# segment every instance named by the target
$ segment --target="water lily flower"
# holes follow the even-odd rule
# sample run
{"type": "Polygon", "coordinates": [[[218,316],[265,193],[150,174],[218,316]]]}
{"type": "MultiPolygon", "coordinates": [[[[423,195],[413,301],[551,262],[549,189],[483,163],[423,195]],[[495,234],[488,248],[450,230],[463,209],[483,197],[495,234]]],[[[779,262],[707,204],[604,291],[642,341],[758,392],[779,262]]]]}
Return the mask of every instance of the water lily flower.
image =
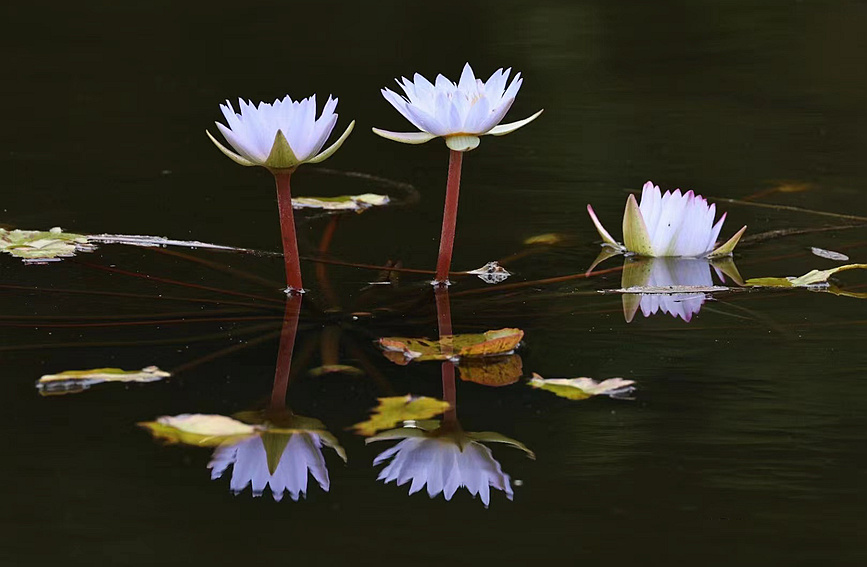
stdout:
{"type": "Polygon", "coordinates": [[[523,80],[518,72],[508,83],[510,69],[497,69],[487,81],[478,80],[468,62],[465,67],[457,84],[439,74],[433,83],[416,73],[411,81],[405,78],[398,82],[406,96],[400,95],[386,88],[382,89],[383,96],[408,120],[421,132],[400,133],[374,128],[374,133],[391,140],[411,144],[421,144],[441,136],[450,150],[446,199],[435,284],[448,285],[448,275],[453,249],[463,153],[478,147],[482,135],[500,136],[513,132],[536,119],[542,110],[523,120],[506,124],[500,124],[514,101],[523,80]]]}
{"type": "Polygon", "coordinates": [[[720,259],[712,262],[702,258],[691,259],[685,258],[646,258],[642,259],[627,259],[624,264],[621,281],[622,289],[634,291],[622,295],[624,316],[627,322],[631,322],[639,309],[646,318],[657,313],[664,313],[688,322],[700,311],[710,292],[716,288],[711,274],[716,273],[719,280],[725,282],[725,275],[743,286],[743,281],[731,258],[720,259]],[[696,292],[690,292],[688,288],[696,288],[696,292]]]}
{"type": "Polygon", "coordinates": [[[337,120],[336,108],[337,99],[329,97],[318,120],[316,116],[316,95],[295,102],[288,95],[281,100],[275,100],[273,104],[262,102],[257,105],[239,99],[240,113],[236,113],[230,102],[220,106],[228,125],[216,123],[217,127],[235,151],[230,150],[219,142],[206,130],[208,137],[225,155],[240,165],[266,167],[275,177],[276,183],[288,287],[287,292],[299,293],[303,291],[290,188],[290,177],[298,166],[305,163],[320,163],[338,150],[355,126],[353,120],[340,137],[324,151],[320,151],[331,134],[337,120]]]}
{"type": "MultiPolygon", "coordinates": [[[[329,475],[322,451],[323,445],[335,448],[335,442],[317,432],[301,431],[290,433],[275,433],[267,432],[216,448],[209,465],[212,480],[220,478],[229,466],[233,466],[230,488],[237,496],[250,484],[254,498],[261,496],[266,487],[270,487],[273,499],[280,502],[286,491],[295,502],[302,496],[307,496],[308,472],[326,493],[330,487],[329,475]]],[[[335,450],[345,459],[345,455],[337,445],[335,450]]]]}
{"type": "Polygon", "coordinates": [[[366,440],[368,442],[383,440],[402,439],[399,443],[378,455],[373,462],[375,466],[392,459],[377,476],[386,483],[393,481],[400,487],[411,481],[409,494],[414,494],[426,486],[428,495],[433,498],[442,493],[448,502],[460,487],[464,487],[474,496],[478,495],[486,508],[489,504],[491,488],[502,491],[511,501],[513,492],[509,475],[503,472],[499,462],[494,459],[491,450],[480,442],[485,441],[506,443],[521,449],[533,458],[532,452],[519,442],[495,433],[465,433],[458,427],[448,425],[428,431],[418,425],[413,427],[405,427],[381,433],[366,440]]]}
{"type": "Polygon", "coordinates": [[[714,248],[726,217],[725,212],[714,225],[716,208],[713,204],[709,205],[704,198],[690,190],[683,194],[679,191],[661,193],[660,188],[649,181],[643,186],[640,205],[632,194],[628,197],[623,219],[623,230],[624,244],[620,244],[605,230],[591,206],[587,205],[588,212],[605,245],[622,252],[651,257],[714,257],[730,255],[745,231],[746,225],[721,246],[714,248]]]}

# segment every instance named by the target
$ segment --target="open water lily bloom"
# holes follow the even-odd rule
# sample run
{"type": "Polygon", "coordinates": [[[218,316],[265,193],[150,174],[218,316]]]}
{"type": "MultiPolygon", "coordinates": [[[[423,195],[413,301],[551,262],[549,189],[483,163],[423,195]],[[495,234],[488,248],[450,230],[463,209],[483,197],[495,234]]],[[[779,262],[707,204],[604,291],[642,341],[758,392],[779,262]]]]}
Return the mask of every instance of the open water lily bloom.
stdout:
{"type": "Polygon", "coordinates": [[[342,145],[354,126],[353,120],[338,140],[324,151],[320,151],[331,134],[337,122],[338,116],[335,112],[338,100],[329,96],[320,115],[316,118],[316,95],[294,102],[288,95],[271,103],[262,102],[257,105],[239,98],[239,113],[228,100],[220,108],[226,120],[226,125],[216,122],[217,127],[235,152],[231,151],[221,144],[206,130],[207,135],[220,150],[235,162],[245,166],[261,166],[274,170],[291,170],[304,163],[318,163],[328,158],[342,145]]]}
{"type": "Polygon", "coordinates": [[[716,207],[691,190],[683,193],[679,190],[662,193],[659,187],[649,181],[643,186],[640,205],[632,194],[628,198],[623,219],[624,244],[620,244],[605,230],[591,206],[587,206],[588,212],[605,245],[615,248],[621,251],[649,257],[713,257],[730,255],[746,229],[746,225],[721,246],[714,248],[726,217],[724,213],[715,224],[716,207]]]}
{"type": "Polygon", "coordinates": [[[405,97],[386,88],[382,89],[383,96],[409,121],[421,131],[405,133],[394,132],[373,128],[375,133],[385,138],[404,143],[415,144],[423,143],[442,136],[449,148],[458,151],[472,150],[479,145],[479,137],[487,134],[498,136],[510,133],[534,120],[541,114],[542,110],[523,120],[506,124],[500,124],[513,103],[523,81],[519,72],[509,81],[510,69],[497,69],[486,82],[478,79],[467,62],[458,82],[454,83],[442,75],[438,75],[433,83],[416,73],[411,81],[404,77],[398,83],[405,97]]]}

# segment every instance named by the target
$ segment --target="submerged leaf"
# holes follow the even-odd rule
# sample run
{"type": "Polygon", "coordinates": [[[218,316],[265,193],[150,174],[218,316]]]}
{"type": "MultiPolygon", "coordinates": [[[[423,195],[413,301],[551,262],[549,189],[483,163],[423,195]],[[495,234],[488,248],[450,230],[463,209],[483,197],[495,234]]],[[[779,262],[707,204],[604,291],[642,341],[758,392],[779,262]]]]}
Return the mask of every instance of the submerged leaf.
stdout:
{"type": "Polygon", "coordinates": [[[845,254],[816,247],[811,247],[811,252],[815,255],[827,259],[837,261],[848,261],[849,257],[845,254]]]}
{"type": "Polygon", "coordinates": [[[292,200],[292,205],[294,209],[314,209],[330,211],[351,211],[360,213],[370,208],[387,205],[390,201],[389,196],[370,193],[364,193],[366,194],[331,197],[294,197],[292,200]]]}
{"type": "Polygon", "coordinates": [[[153,436],[170,444],[178,443],[196,446],[215,447],[227,442],[256,434],[259,429],[226,416],[207,414],[182,414],[175,416],[163,416],[152,422],[140,422],[138,425],[150,431],[153,436]]]}
{"type": "Polygon", "coordinates": [[[629,395],[634,389],[634,381],[620,378],[613,378],[598,382],[590,378],[583,377],[568,379],[545,379],[535,373],[528,383],[532,387],[549,391],[558,396],[573,400],[582,400],[598,395],[603,395],[615,398],[623,398],[629,395]]]}
{"type": "Polygon", "coordinates": [[[96,248],[88,242],[88,237],[84,235],[63,232],[58,226],[48,231],[8,230],[0,228],[0,252],[5,252],[22,259],[28,263],[42,263],[50,261],[56,261],[62,258],[74,256],[76,252],[91,252],[96,248]]]}
{"type": "Polygon", "coordinates": [[[172,375],[154,366],[150,366],[137,371],[128,371],[117,368],[103,368],[75,371],[66,371],[52,375],[44,375],[37,382],[36,387],[42,395],[51,395],[81,392],[96,384],[107,382],[139,382],[143,383],[159,381],[172,375]]]}
{"type": "Polygon", "coordinates": [[[523,331],[515,328],[505,328],[477,334],[444,335],[438,340],[397,337],[388,337],[380,338],[378,342],[381,348],[385,350],[386,357],[399,364],[405,364],[411,361],[454,360],[464,357],[481,357],[511,353],[518,345],[523,337],[523,331]]]}
{"type": "Polygon", "coordinates": [[[854,269],[867,269],[867,264],[849,264],[826,270],[813,270],[799,277],[788,277],[782,278],[778,277],[756,278],[747,279],[745,283],[750,286],[759,287],[807,287],[827,284],[827,280],[833,275],[838,272],[854,269]]]}
{"type": "Polygon", "coordinates": [[[476,383],[487,386],[496,387],[505,386],[517,382],[521,375],[523,370],[521,357],[517,354],[501,357],[477,358],[466,358],[458,365],[459,375],[462,380],[476,383]]]}
{"type": "Polygon", "coordinates": [[[429,419],[446,411],[451,406],[448,402],[424,396],[418,397],[407,395],[394,397],[378,398],[379,403],[368,420],[356,424],[351,428],[356,432],[365,436],[371,436],[379,431],[392,428],[399,423],[406,421],[429,419]]]}
{"type": "Polygon", "coordinates": [[[547,233],[545,234],[535,235],[524,240],[524,244],[529,245],[555,245],[560,243],[565,239],[562,235],[555,233],[547,233]]]}

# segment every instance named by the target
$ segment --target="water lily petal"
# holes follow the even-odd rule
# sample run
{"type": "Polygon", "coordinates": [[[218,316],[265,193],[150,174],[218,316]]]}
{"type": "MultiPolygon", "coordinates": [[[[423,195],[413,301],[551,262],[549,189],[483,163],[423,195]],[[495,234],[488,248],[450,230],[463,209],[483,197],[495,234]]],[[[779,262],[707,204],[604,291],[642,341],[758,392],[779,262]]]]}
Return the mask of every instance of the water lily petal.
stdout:
{"type": "Polygon", "coordinates": [[[614,248],[620,249],[623,248],[607,231],[600,222],[591,205],[587,204],[587,211],[597,231],[605,244],[614,248]]]}
{"type": "Polygon", "coordinates": [[[542,109],[531,116],[525,119],[515,122],[499,125],[491,129],[487,134],[498,136],[506,135],[528,124],[537,118],[543,113],[544,109],[542,109]]]}
{"type": "Polygon", "coordinates": [[[425,143],[437,137],[435,135],[425,132],[415,132],[407,133],[395,132],[374,128],[371,130],[376,134],[384,138],[394,141],[409,144],[420,144],[425,143]]]}
{"type": "Polygon", "coordinates": [[[244,166],[253,166],[257,165],[257,164],[229,150],[225,147],[212,136],[209,131],[206,130],[206,133],[210,140],[216,145],[218,149],[228,157],[237,163],[244,166]]]}

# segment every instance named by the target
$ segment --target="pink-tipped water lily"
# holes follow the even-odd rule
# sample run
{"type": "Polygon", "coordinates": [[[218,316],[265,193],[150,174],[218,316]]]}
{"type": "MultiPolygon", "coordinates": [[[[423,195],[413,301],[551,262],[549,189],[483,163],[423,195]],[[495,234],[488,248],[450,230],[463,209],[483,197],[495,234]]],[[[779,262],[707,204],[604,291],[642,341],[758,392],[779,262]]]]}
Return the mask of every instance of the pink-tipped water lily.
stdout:
{"type": "Polygon", "coordinates": [[[208,137],[225,155],[240,165],[265,167],[275,176],[287,279],[287,293],[303,293],[299,256],[295,231],[290,185],[290,176],[300,164],[322,162],[336,152],[346,139],[354,127],[354,120],[350,123],[341,136],[323,152],[322,148],[337,122],[336,106],[337,100],[329,96],[320,116],[316,118],[316,95],[295,102],[288,95],[281,100],[275,100],[273,104],[262,102],[257,105],[239,99],[240,113],[236,113],[230,102],[220,106],[228,125],[216,123],[217,127],[235,151],[230,150],[219,142],[206,130],[208,137]]]}
{"type": "Polygon", "coordinates": [[[681,194],[680,189],[662,194],[659,187],[648,181],[643,187],[640,205],[632,194],[628,198],[623,219],[623,230],[624,244],[618,243],[602,225],[591,206],[587,206],[588,212],[605,245],[621,251],[649,257],[714,257],[730,255],[746,229],[746,225],[723,244],[714,248],[726,217],[725,212],[715,224],[716,207],[691,190],[681,194]]]}
{"type": "Polygon", "coordinates": [[[509,83],[510,69],[495,71],[487,81],[478,80],[467,62],[458,82],[453,82],[439,74],[433,83],[416,73],[411,81],[405,78],[398,82],[406,96],[400,95],[386,88],[382,89],[383,96],[408,120],[421,131],[405,133],[394,132],[373,128],[374,133],[391,140],[411,144],[421,144],[438,137],[443,137],[450,152],[446,198],[436,275],[434,283],[438,285],[448,285],[448,275],[453,249],[463,153],[478,147],[482,135],[501,136],[512,132],[537,119],[542,110],[523,120],[506,124],[500,124],[513,103],[523,80],[518,72],[509,83]]]}
{"type": "Polygon", "coordinates": [[[519,72],[508,82],[511,69],[497,69],[486,82],[476,78],[468,62],[464,67],[459,82],[454,83],[442,75],[438,75],[433,83],[416,73],[411,81],[404,77],[398,83],[406,96],[400,95],[386,88],[381,91],[384,97],[408,120],[422,132],[407,133],[392,132],[374,128],[375,133],[385,138],[404,143],[413,144],[423,143],[442,136],[449,148],[458,151],[472,150],[479,145],[479,137],[483,135],[501,136],[510,133],[531,122],[541,114],[541,110],[526,119],[506,124],[500,124],[513,103],[523,80],[519,72]]]}

